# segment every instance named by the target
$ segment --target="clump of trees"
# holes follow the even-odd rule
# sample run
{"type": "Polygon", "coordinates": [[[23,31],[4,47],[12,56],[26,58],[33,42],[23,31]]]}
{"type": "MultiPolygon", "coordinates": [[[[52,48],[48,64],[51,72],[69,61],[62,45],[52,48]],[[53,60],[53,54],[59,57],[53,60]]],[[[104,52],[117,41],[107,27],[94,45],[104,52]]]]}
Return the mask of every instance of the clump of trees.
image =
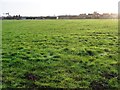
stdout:
{"type": "Polygon", "coordinates": [[[22,18],[21,17],[20,15],[16,15],[12,16],[8,15],[7,17],[3,17],[3,19],[14,19],[18,20],[22,18]]]}

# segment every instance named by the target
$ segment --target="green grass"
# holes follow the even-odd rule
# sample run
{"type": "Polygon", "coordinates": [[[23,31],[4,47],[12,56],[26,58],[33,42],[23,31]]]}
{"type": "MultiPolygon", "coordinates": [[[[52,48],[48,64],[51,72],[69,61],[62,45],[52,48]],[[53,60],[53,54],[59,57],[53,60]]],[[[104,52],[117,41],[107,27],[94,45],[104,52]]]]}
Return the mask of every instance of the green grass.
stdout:
{"type": "Polygon", "coordinates": [[[107,19],[94,19],[90,20],[3,20],[2,43],[3,52],[2,50],[3,74],[3,88],[37,88],[42,87],[63,88],[102,88],[100,89],[107,88],[118,88],[118,73],[117,68],[118,62],[118,29],[117,20],[107,19]]]}

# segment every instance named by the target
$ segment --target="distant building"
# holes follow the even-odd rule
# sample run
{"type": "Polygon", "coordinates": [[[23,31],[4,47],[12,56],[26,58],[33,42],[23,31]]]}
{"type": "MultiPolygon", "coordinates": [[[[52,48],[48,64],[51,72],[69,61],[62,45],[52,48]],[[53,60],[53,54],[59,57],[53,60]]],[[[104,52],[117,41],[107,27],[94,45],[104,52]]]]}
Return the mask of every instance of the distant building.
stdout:
{"type": "Polygon", "coordinates": [[[94,19],[93,14],[88,14],[86,17],[86,19],[93,19],[93,17],[94,19]]]}
{"type": "Polygon", "coordinates": [[[79,17],[81,19],[85,19],[86,17],[86,13],[84,14],[80,14],[79,17]]]}
{"type": "Polygon", "coordinates": [[[70,16],[66,15],[61,15],[57,17],[60,19],[70,19],[70,16]]]}
{"type": "Polygon", "coordinates": [[[114,18],[118,18],[118,15],[113,13],[111,13],[111,18],[116,19],[114,18]]]}

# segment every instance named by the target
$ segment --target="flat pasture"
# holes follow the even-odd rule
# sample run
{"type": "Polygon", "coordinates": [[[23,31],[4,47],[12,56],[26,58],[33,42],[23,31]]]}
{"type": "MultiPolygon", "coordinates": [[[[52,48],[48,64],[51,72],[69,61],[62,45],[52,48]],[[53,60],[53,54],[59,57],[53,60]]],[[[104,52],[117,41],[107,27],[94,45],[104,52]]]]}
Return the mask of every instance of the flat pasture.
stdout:
{"type": "Polygon", "coordinates": [[[42,88],[40,87],[47,88],[91,88],[96,90],[98,89],[102,90],[107,88],[112,89],[110,88],[118,89],[118,72],[117,68],[118,64],[118,22],[116,19],[81,19],[79,20],[3,20],[2,23],[3,27],[2,34],[2,68],[3,72],[2,79],[3,88],[42,88]]]}

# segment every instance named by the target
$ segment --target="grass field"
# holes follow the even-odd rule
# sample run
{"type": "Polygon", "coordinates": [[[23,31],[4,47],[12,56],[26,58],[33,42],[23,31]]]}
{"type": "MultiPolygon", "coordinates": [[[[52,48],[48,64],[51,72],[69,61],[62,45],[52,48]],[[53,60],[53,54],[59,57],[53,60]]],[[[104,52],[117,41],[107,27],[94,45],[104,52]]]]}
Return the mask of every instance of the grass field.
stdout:
{"type": "Polygon", "coordinates": [[[3,52],[2,50],[3,76],[3,88],[37,88],[41,87],[48,88],[50,87],[55,88],[91,88],[93,89],[100,88],[101,90],[107,88],[111,89],[112,88],[118,88],[118,73],[117,68],[118,62],[117,64],[118,58],[118,29],[117,20],[107,19],[92,19],[86,20],[81,20],[3,20],[2,43],[3,52]]]}

